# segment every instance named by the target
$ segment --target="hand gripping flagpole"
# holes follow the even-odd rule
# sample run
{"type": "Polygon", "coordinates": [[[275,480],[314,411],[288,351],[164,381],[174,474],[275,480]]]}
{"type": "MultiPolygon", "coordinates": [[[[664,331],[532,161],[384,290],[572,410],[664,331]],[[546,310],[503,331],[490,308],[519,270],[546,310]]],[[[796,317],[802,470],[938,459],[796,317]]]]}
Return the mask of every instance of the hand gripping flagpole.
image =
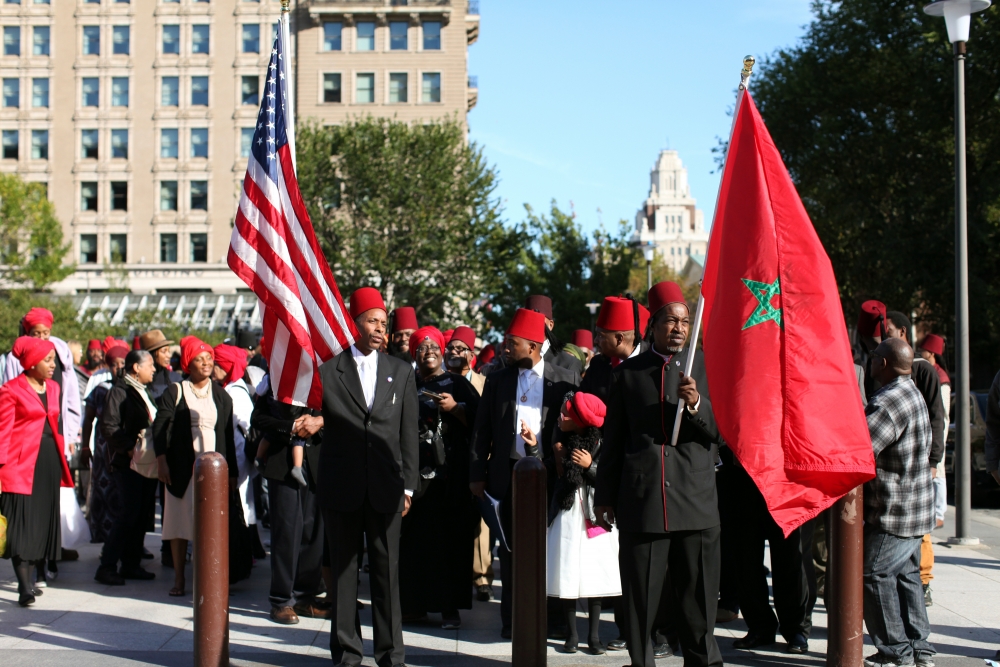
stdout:
{"type": "MultiPolygon", "coordinates": [[[[689,342],[688,355],[686,361],[684,373],[686,378],[692,373],[695,354],[700,333],[704,307],[704,295],[699,294],[693,327],[689,342]]],[[[756,59],[751,55],[746,55],[743,60],[743,68],[740,74],[741,79],[738,90],[736,106],[733,115],[733,120],[729,137],[731,143],[732,135],[745,92],[748,88],[753,66],[756,59]]],[[[686,406],[685,402],[679,398],[670,443],[671,447],[676,447],[678,440],[682,416],[682,412],[686,406]]],[[[720,212],[717,205],[713,218],[713,226],[720,212]]],[[[721,193],[722,182],[720,178],[720,191],[721,193]]],[[[708,255],[706,246],[706,263],[708,255]]]]}

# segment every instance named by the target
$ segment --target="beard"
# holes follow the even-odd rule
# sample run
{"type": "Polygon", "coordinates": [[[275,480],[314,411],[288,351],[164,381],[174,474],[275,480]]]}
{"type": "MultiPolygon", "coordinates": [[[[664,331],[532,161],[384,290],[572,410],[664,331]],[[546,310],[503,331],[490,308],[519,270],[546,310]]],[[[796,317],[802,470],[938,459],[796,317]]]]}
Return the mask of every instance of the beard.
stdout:
{"type": "Polygon", "coordinates": [[[683,351],[683,347],[681,346],[677,346],[679,347],[668,347],[667,350],[670,354],[677,354],[683,351]]]}

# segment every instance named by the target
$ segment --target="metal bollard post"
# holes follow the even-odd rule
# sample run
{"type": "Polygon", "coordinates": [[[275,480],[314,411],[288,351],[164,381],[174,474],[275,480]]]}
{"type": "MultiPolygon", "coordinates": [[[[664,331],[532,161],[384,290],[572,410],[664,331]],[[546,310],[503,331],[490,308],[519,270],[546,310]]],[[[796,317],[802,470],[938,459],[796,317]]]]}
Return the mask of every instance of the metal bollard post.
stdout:
{"type": "Polygon", "coordinates": [[[546,468],[541,461],[533,457],[524,457],[516,463],[513,470],[512,547],[513,590],[512,629],[512,666],[517,667],[543,667],[546,663],[547,614],[546,609],[546,519],[547,515],[546,468]]]}
{"type": "Polygon", "coordinates": [[[828,536],[829,557],[827,567],[826,584],[828,611],[828,632],[827,667],[858,667],[863,661],[863,487],[859,486],[849,492],[834,504],[830,513],[830,530],[828,536]]]}
{"type": "Polygon", "coordinates": [[[229,492],[228,467],[225,459],[219,452],[210,452],[197,457],[192,482],[194,486],[194,587],[194,667],[229,667],[229,492]]]}

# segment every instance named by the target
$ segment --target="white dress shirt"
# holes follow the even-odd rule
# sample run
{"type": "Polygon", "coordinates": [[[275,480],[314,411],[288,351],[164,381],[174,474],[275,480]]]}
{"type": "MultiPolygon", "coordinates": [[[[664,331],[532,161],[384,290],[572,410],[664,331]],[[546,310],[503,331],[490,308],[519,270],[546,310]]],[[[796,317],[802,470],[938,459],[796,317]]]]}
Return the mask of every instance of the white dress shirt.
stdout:
{"type": "Polygon", "coordinates": [[[377,379],[378,352],[374,350],[366,356],[362,353],[352,344],[351,349],[352,356],[357,365],[358,372],[360,379],[366,404],[369,411],[372,409],[377,379]]]}
{"type": "Polygon", "coordinates": [[[544,373],[544,360],[540,359],[536,365],[529,369],[519,369],[517,378],[518,382],[517,391],[515,398],[516,404],[515,431],[517,435],[515,441],[516,450],[521,456],[525,456],[525,443],[520,433],[522,419],[535,435],[540,447],[541,437],[541,414],[543,399],[544,373]],[[527,400],[521,401],[523,395],[527,400]]]}

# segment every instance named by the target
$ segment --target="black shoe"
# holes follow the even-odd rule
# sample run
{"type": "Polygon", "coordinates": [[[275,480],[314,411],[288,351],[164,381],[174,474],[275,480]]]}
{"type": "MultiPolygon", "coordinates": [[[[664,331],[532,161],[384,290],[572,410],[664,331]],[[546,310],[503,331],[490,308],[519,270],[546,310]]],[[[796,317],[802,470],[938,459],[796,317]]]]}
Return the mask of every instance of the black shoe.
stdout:
{"type": "Polygon", "coordinates": [[[608,643],[606,648],[610,651],[622,651],[627,650],[627,645],[626,641],[622,638],[618,638],[608,643]]]}
{"type": "Polygon", "coordinates": [[[43,595],[44,591],[41,589],[37,588],[33,588],[32,593],[33,596],[38,597],[43,595]]]}
{"type": "Polygon", "coordinates": [[[763,646],[770,645],[775,643],[775,634],[765,635],[751,631],[744,637],[733,642],[733,647],[737,649],[750,649],[763,646]]]}
{"type": "Polygon", "coordinates": [[[801,633],[797,633],[792,639],[788,641],[788,652],[795,654],[805,654],[808,650],[808,642],[805,636],[801,633]]]}
{"type": "Polygon", "coordinates": [[[567,638],[563,646],[563,652],[565,653],[574,654],[578,652],[578,638],[567,638]]]}
{"type": "Polygon", "coordinates": [[[99,569],[95,575],[94,579],[100,583],[111,586],[121,586],[125,585],[125,581],[123,577],[119,575],[116,571],[99,569]]]}
{"type": "Polygon", "coordinates": [[[154,554],[147,550],[148,549],[143,548],[143,552],[141,556],[142,560],[151,560],[155,558],[154,554]]]}
{"type": "Polygon", "coordinates": [[[36,600],[34,595],[27,594],[25,595],[20,595],[18,602],[19,606],[26,607],[35,604],[36,600]]]}
{"type": "Polygon", "coordinates": [[[665,642],[663,643],[657,644],[653,647],[654,653],[654,658],[658,659],[661,658],[672,657],[674,654],[669,644],[665,642]]]}
{"type": "Polygon", "coordinates": [[[123,569],[119,572],[120,578],[127,580],[150,580],[155,579],[155,573],[147,571],[141,567],[135,567],[137,568],[127,570],[123,569]]]}
{"type": "Polygon", "coordinates": [[[588,647],[592,655],[603,655],[606,653],[606,649],[602,642],[601,642],[599,638],[588,638],[588,647]]]}
{"type": "Polygon", "coordinates": [[[481,584],[477,588],[476,600],[482,602],[487,602],[494,599],[494,595],[491,586],[487,584],[481,584]]]}
{"type": "Polygon", "coordinates": [[[503,626],[500,633],[502,639],[511,639],[512,633],[511,627],[507,626],[503,626]]]}

